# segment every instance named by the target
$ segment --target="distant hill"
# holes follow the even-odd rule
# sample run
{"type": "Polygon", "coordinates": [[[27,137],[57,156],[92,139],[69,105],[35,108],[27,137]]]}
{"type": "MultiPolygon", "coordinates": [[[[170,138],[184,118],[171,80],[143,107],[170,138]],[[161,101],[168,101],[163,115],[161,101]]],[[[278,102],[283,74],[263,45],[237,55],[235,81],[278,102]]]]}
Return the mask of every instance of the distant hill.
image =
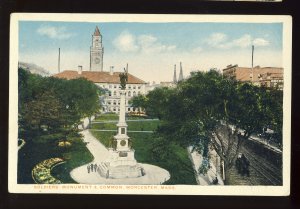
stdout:
{"type": "Polygon", "coordinates": [[[19,67],[20,67],[34,74],[38,74],[42,76],[50,76],[50,73],[48,71],[41,67],[35,64],[31,63],[19,62],[19,67]]]}

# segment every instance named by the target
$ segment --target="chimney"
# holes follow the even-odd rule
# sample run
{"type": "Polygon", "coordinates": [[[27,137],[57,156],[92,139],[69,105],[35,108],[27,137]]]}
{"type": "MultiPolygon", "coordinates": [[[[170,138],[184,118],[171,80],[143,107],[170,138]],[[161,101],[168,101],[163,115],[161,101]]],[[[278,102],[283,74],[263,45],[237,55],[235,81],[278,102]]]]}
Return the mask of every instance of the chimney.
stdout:
{"type": "Polygon", "coordinates": [[[182,81],[183,79],[183,75],[182,64],[180,61],[180,71],[178,79],[178,81],[182,81]]]}
{"type": "Polygon", "coordinates": [[[110,73],[108,74],[113,75],[113,70],[114,66],[110,66],[110,73]]]}
{"type": "Polygon", "coordinates": [[[60,49],[59,47],[58,58],[58,73],[60,73],[60,49]]]}
{"type": "Polygon", "coordinates": [[[176,63],[174,66],[174,72],[173,79],[173,83],[177,83],[176,70],[176,63]]]}
{"type": "Polygon", "coordinates": [[[78,65],[78,74],[81,75],[82,73],[82,66],[80,65],[78,65]]]}

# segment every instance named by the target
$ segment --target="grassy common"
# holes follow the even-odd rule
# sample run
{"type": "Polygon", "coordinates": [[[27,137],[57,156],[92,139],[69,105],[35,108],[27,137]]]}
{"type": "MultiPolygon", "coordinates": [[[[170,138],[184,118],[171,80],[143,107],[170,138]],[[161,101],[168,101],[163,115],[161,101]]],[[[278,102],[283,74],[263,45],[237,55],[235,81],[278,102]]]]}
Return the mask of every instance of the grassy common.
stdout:
{"type": "Polygon", "coordinates": [[[31,172],[34,166],[44,160],[51,158],[58,157],[64,159],[66,162],[55,167],[51,171],[51,175],[56,178],[60,180],[64,183],[76,183],[70,176],[70,171],[75,168],[87,163],[93,160],[93,157],[86,147],[84,142],[78,137],[73,137],[67,141],[71,142],[71,146],[67,147],[59,147],[57,144],[57,140],[45,140],[37,142],[27,141],[24,147],[18,151],[18,183],[23,184],[30,184],[34,183],[33,178],[32,180],[31,172]]]}
{"type": "MultiPolygon", "coordinates": [[[[159,121],[155,120],[151,121],[127,121],[128,129],[128,131],[151,131],[156,130],[159,125],[159,121]]],[[[92,129],[107,130],[116,130],[117,132],[117,128],[116,126],[117,122],[113,123],[98,123],[92,124],[92,129]]]]}
{"type": "MultiPolygon", "coordinates": [[[[151,164],[159,166],[169,171],[172,179],[164,183],[169,184],[187,184],[192,185],[196,184],[196,182],[192,167],[192,164],[188,156],[187,150],[177,145],[172,144],[172,154],[169,158],[165,159],[159,159],[153,156],[153,140],[154,134],[150,133],[134,132],[129,132],[128,135],[131,139],[133,148],[135,151],[135,157],[138,162],[143,163],[151,164]]],[[[100,132],[95,129],[110,130],[116,130],[116,123],[102,123],[100,124],[93,124],[91,132],[101,143],[108,147],[109,145],[109,139],[113,137],[117,132],[100,132]]],[[[160,121],[155,120],[153,121],[128,121],[128,130],[137,131],[154,131],[159,125],[160,121]]],[[[111,120],[112,116],[107,117],[106,113],[102,119],[102,115],[97,119],[98,121],[111,120]]]]}
{"type": "Polygon", "coordinates": [[[85,143],[80,139],[77,140],[70,148],[66,148],[66,150],[64,153],[63,157],[66,161],[66,163],[61,164],[53,168],[51,171],[52,176],[60,180],[64,183],[77,183],[70,177],[70,172],[74,169],[80,166],[88,163],[92,161],[94,158],[87,148],[85,143]]]}

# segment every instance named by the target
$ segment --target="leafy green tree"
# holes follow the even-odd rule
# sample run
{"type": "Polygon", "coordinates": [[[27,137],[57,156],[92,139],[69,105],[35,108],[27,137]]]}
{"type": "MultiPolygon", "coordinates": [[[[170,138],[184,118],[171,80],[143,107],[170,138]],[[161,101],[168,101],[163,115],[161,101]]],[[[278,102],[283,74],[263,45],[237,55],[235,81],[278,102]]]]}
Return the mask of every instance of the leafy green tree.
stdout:
{"type": "MultiPolygon", "coordinates": [[[[271,91],[264,88],[257,87],[247,83],[240,83],[234,80],[223,78],[221,74],[216,71],[212,70],[208,72],[198,72],[192,73],[190,78],[179,83],[175,89],[163,91],[155,90],[147,95],[145,107],[147,112],[159,116],[162,122],[158,132],[163,138],[170,140],[175,141],[184,147],[191,146],[202,154],[206,163],[209,159],[209,144],[213,147],[225,164],[225,174],[231,168],[243,144],[252,134],[260,132],[266,124],[275,123],[280,128],[280,109],[282,109],[280,96],[275,97],[271,91]],[[150,97],[151,93],[156,96],[150,97]]],[[[208,169],[202,166],[199,171],[204,172],[208,169]]]]}
{"type": "Polygon", "coordinates": [[[145,109],[147,97],[144,95],[136,95],[138,96],[134,96],[130,101],[129,99],[129,103],[133,106],[131,107],[138,108],[139,111],[141,109],[139,108],[145,109]]]}
{"type": "Polygon", "coordinates": [[[86,117],[92,118],[90,117],[99,110],[100,106],[99,99],[99,90],[97,86],[91,82],[84,79],[65,80],[52,77],[43,77],[32,74],[22,69],[19,69],[19,132],[20,136],[30,136],[28,138],[34,138],[39,135],[44,134],[62,133],[62,135],[66,136],[76,130],[81,118],[86,117]]]}
{"type": "Polygon", "coordinates": [[[141,107],[146,109],[146,114],[151,117],[156,117],[160,119],[161,119],[164,114],[165,108],[165,104],[168,100],[169,96],[173,90],[169,88],[165,87],[161,87],[163,88],[156,88],[152,91],[149,92],[146,97],[142,95],[137,96],[135,97],[131,100],[131,104],[135,107],[141,107]]]}

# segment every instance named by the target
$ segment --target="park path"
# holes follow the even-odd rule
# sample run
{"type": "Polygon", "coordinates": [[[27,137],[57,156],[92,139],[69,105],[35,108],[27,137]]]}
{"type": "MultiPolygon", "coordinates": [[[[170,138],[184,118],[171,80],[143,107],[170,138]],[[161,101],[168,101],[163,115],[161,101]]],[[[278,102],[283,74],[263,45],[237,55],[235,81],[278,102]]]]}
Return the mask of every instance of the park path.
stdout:
{"type": "Polygon", "coordinates": [[[101,162],[106,160],[109,154],[109,153],[106,147],[101,143],[91,134],[89,130],[85,130],[80,133],[84,136],[83,138],[84,142],[88,143],[87,144],[86,146],[94,157],[94,159],[92,163],[101,162]]]}
{"type": "MultiPolygon", "coordinates": [[[[128,119],[130,120],[126,120],[126,122],[134,122],[149,121],[159,121],[159,119],[128,119]]],[[[99,120],[100,121],[93,121],[92,124],[96,124],[111,123],[116,123],[119,121],[117,120],[107,120],[103,121],[99,120]]]]}
{"type": "MultiPolygon", "coordinates": [[[[98,129],[90,129],[90,130],[102,132],[117,132],[117,130],[115,129],[102,129],[104,130],[98,129]]],[[[154,131],[133,131],[127,130],[128,133],[154,133],[154,131]]]]}
{"type": "MultiPolygon", "coordinates": [[[[212,183],[216,176],[216,169],[213,163],[211,161],[210,163],[211,167],[205,175],[201,174],[198,173],[198,170],[202,163],[203,158],[201,154],[196,151],[192,152],[192,147],[188,147],[188,149],[187,150],[193,165],[194,169],[196,173],[195,176],[198,184],[203,186],[208,185],[212,185],[212,183]]],[[[223,181],[219,174],[217,174],[218,182],[219,185],[224,185],[223,181]]]]}
{"type": "Polygon", "coordinates": [[[157,166],[148,164],[139,164],[145,169],[146,175],[136,178],[112,179],[107,179],[102,177],[96,172],[87,172],[87,166],[91,164],[98,164],[105,161],[109,157],[109,153],[106,147],[101,143],[91,134],[89,130],[84,130],[80,133],[84,135],[83,139],[87,144],[86,146],[94,157],[93,161],[89,163],[73,169],[70,173],[71,176],[76,182],[84,184],[121,184],[119,185],[126,184],[140,184],[157,185],[161,184],[169,179],[170,175],[168,171],[157,166]]]}

